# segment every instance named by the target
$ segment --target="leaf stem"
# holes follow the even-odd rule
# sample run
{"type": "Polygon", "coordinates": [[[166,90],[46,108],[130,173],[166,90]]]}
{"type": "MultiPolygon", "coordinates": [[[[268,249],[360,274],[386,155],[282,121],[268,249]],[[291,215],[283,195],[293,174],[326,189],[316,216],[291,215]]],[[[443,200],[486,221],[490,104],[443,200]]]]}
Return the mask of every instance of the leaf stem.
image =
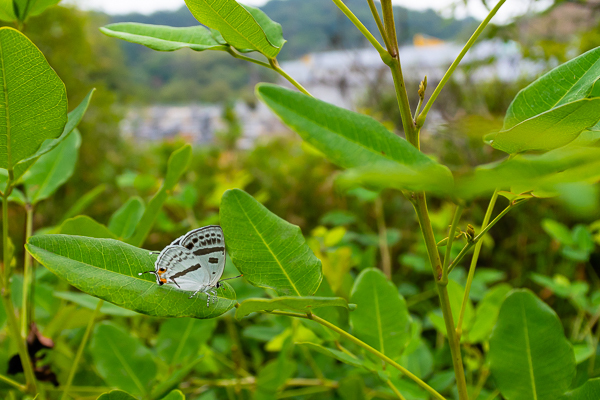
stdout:
{"type": "Polygon", "coordinates": [[[18,390],[22,392],[25,392],[26,388],[25,386],[7,377],[0,374],[0,381],[12,386],[18,390]]]}
{"type": "Polygon", "coordinates": [[[366,38],[369,42],[373,45],[380,55],[382,59],[386,64],[391,60],[390,53],[384,48],[381,45],[377,40],[371,33],[343,2],[342,0],[332,0],[336,5],[366,38]]]}
{"type": "Polygon", "coordinates": [[[86,345],[94,325],[95,325],[96,319],[104,302],[103,300],[100,300],[97,305],[87,326],[83,337],[81,342],[79,346],[68,377],[66,385],[64,387],[62,395],[60,400],[67,400],[71,385],[78,367],[79,363],[86,345]]]}
{"type": "Polygon", "coordinates": [[[227,50],[224,51],[226,51],[235,58],[249,62],[262,66],[267,68],[272,69],[270,64],[250,57],[245,56],[236,52],[231,46],[228,46],[227,50]]]}
{"type": "MultiPolygon", "coordinates": [[[[34,306],[32,295],[30,296],[33,283],[32,280],[32,256],[27,252],[25,252],[24,259],[23,285],[22,296],[21,337],[27,337],[31,319],[31,312],[34,306]],[[29,302],[30,298],[31,296],[31,302],[29,302]]],[[[25,205],[26,215],[26,226],[25,243],[27,243],[32,234],[33,218],[33,206],[28,203],[25,205]]]]}
{"type": "Polygon", "coordinates": [[[448,266],[450,262],[451,252],[453,244],[455,237],[455,233],[456,229],[461,217],[464,207],[463,205],[457,205],[452,221],[449,233],[448,241],[446,245],[446,249],[443,263],[442,272],[442,281],[447,284],[448,280],[448,266]]]}
{"type": "Polygon", "coordinates": [[[269,61],[271,68],[272,69],[277,72],[287,80],[293,85],[300,91],[305,94],[311,97],[313,97],[301,84],[296,81],[289,75],[279,66],[278,62],[275,58],[273,59],[269,59],[269,61]]]}
{"type": "Polygon", "coordinates": [[[2,220],[3,242],[3,267],[0,294],[7,318],[7,324],[10,335],[16,344],[26,380],[26,390],[30,393],[37,393],[36,381],[28,351],[25,342],[25,338],[22,337],[19,330],[19,325],[15,313],[15,309],[11,299],[10,280],[9,272],[10,270],[11,256],[9,247],[8,226],[8,198],[12,190],[11,170],[10,169],[6,190],[2,198],[2,204],[3,216],[2,220]]]}
{"type": "Polygon", "coordinates": [[[495,219],[482,229],[482,230],[473,240],[466,244],[455,259],[450,265],[448,271],[449,273],[459,264],[462,259],[471,248],[480,241],[483,236],[507,213],[513,208],[528,200],[529,199],[523,199],[519,201],[513,202],[502,211],[495,219]]]}
{"type": "Polygon", "coordinates": [[[375,211],[378,229],[379,243],[380,250],[382,262],[383,271],[390,280],[392,276],[392,265],[389,248],[387,240],[387,230],[385,222],[383,207],[383,203],[380,197],[375,198],[375,211]]]}
{"type": "Polygon", "coordinates": [[[437,288],[442,312],[447,332],[448,340],[452,358],[458,392],[459,396],[459,400],[468,400],[468,396],[459,340],[455,335],[454,324],[447,288],[447,283],[442,281],[443,272],[442,265],[427,208],[426,197],[424,193],[417,193],[414,205],[424,238],[437,288]]]}
{"type": "MultiPolygon", "coordinates": [[[[466,306],[469,300],[469,294],[479,256],[483,242],[481,239],[476,244],[470,266],[462,303],[458,320],[456,330],[459,340],[462,334],[462,327],[466,306]]],[[[493,194],[488,206],[482,225],[483,228],[487,227],[491,218],[492,213],[498,197],[498,189],[496,189],[493,194]]]]}
{"type": "Polygon", "coordinates": [[[382,37],[385,45],[389,53],[389,50],[391,46],[389,42],[389,40],[385,32],[385,29],[382,21],[378,11],[374,2],[374,0],[368,0],[368,2],[371,12],[376,23],[380,34],[382,37]]]}
{"type": "Polygon", "coordinates": [[[395,386],[392,382],[388,379],[386,383],[390,388],[396,395],[400,400],[406,400],[405,398],[395,386]]]}
{"type": "Polygon", "coordinates": [[[417,119],[416,124],[418,128],[422,127],[433,104],[442,90],[468,51],[474,44],[477,39],[506,0],[500,0],[478,27],[447,71],[429,99],[420,115],[417,119]]]}

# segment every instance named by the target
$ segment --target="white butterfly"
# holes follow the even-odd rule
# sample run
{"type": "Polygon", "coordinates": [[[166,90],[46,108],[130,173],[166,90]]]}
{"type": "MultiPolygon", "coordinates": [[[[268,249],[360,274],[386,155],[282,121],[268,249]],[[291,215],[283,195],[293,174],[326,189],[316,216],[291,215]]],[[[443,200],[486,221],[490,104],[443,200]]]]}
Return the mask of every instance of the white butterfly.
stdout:
{"type": "Polygon", "coordinates": [[[190,298],[200,292],[207,293],[207,308],[210,304],[211,294],[213,295],[213,304],[217,298],[217,293],[215,289],[221,287],[220,280],[224,270],[226,258],[226,252],[223,232],[220,226],[212,225],[191,231],[177,239],[159,253],[151,251],[151,254],[159,254],[155,264],[155,270],[141,273],[151,273],[155,274],[158,285],[171,284],[184,291],[194,291],[190,298]]]}

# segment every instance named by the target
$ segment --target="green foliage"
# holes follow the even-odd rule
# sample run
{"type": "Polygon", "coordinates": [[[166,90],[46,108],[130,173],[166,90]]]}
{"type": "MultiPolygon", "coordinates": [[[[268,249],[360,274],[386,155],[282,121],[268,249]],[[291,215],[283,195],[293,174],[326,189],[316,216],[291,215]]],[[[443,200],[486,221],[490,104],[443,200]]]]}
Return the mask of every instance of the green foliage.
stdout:
{"type": "Polygon", "coordinates": [[[1,55],[2,65],[0,105],[5,112],[0,114],[0,140],[2,144],[0,152],[0,167],[12,171],[18,163],[35,154],[44,140],[57,138],[61,133],[67,121],[67,100],[65,86],[47,62],[44,56],[28,38],[13,28],[0,28],[0,44],[3,50],[1,55]]]}
{"type": "Polygon", "coordinates": [[[216,304],[206,307],[206,294],[199,294],[193,299],[189,299],[189,293],[157,285],[154,276],[147,274],[138,277],[138,273],[154,269],[155,256],[149,255],[148,251],[111,239],[99,239],[65,235],[41,235],[30,238],[27,249],[41,264],[77,288],[90,294],[118,305],[141,313],[157,316],[211,318],[223,314],[235,305],[235,294],[230,286],[225,284],[223,288],[219,289],[216,304]]]}
{"type": "Polygon", "coordinates": [[[281,27],[266,17],[261,11],[257,10],[253,13],[249,12],[249,8],[243,7],[234,0],[226,0],[219,2],[212,0],[187,0],[186,4],[196,19],[203,24],[218,31],[226,42],[237,49],[252,49],[260,52],[270,59],[275,57],[283,44],[283,39],[281,35],[281,27]]]}
{"type": "Polygon", "coordinates": [[[491,371],[500,391],[505,397],[513,399],[529,399],[533,398],[556,399],[569,388],[575,372],[575,359],[571,345],[566,339],[559,319],[554,311],[530,292],[525,290],[515,290],[506,298],[500,310],[498,322],[490,340],[490,350],[489,355],[491,371]]]}
{"type": "Polygon", "coordinates": [[[559,398],[559,400],[593,400],[597,397],[600,392],[600,377],[595,379],[591,379],[584,384],[580,387],[574,390],[568,392],[559,398]]]}
{"type": "Polygon", "coordinates": [[[274,289],[281,295],[310,296],[316,292],[322,280],[321,263],[306,244],[299,227],[293,225],[276,216],[245,192],[236,189],[225,192],[220,207],[221,221],[229,254],[237,268],[243,273],[246,280],[254,285],[274,289]]]}
{"type": "Polygon", "coordinates": [[[132,400],[136,398],[127,393],[123,391],[119,390],[113,390],[113,391],[100,395],[97,400],[132,400]]]}
{"type": "Polygon", "coordinates": [[[409,340],[409,327],[410,319],[404,298],[399,294],[394,286],[381,271],[374,269],[365,269],[357,278],[351,294],[351,302],[357,304],[357,309],[350,314],[350,322],[356,336],[391,358],[398,357],[409,340]]]}
{"type": "Polygon", "coordinates": [[[236,313],[236,318],[242,318],[254,312],[269,312],[275,310],[287,310],[307,313],[319,308],[326,307],[339,307],[350,308],[346,300],[342,298],[324,297],[279,297],[271,300],[261,299],[251,299],[243,301],[237,308],[236,313]]]}
{"type": "Polygon", "coordinates": [[[134,232],[144,213],[145,207],[142,199],[136,196],[131,198],[120,208],[112,215],[108,223],[108,229],[121,239],[128,239],[134,232]]]}

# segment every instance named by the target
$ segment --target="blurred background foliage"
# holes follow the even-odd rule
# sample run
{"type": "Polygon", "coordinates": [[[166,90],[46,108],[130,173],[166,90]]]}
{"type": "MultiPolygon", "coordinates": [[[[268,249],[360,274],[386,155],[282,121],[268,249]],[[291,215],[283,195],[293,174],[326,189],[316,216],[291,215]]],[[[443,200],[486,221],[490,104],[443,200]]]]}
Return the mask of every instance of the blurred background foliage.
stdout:
{"type": "MultiPolygon", "coordinates": [[[[291,134],[262,139],[251,149],[238,149],[235,144],[240,124],[230,107],[226,128],[211,145],[195,146],[192,165],[161,211],[154,230],[143,247],[158,250],[189,229],[218,222],[218,206],[223,191],[242,187],[278,216],[300,226],[315,254],[323,261],[324,272],[335,294],[348,297],[355,276],[362,268],[382,266],[382,236],[387,239],[394,280],[428,341],[423,351],[430,357],[406,361],[425,375],[450,362],[447,348],[440,347],[440,334],[425,316],[438,306],[423,241],[410,203],[397,192],[374,193],[362,189],[344,193],[333,184],[337,168],[291,134]]],[[[129,106],[136,104],[212,102],[225,103],[241,98],[253,104],[253,84],[276,79],[270,72],[219,53],[182,51],[166,54],[104,36],[97,29],[111,22],[129,21],[180,26],[197,24],[185,7],[177,11],[114,16],[57,5],[27,22],[24,33],[40,48],[66,85],[70,105],[78,104],[92,87],[98,88],[80,129],[83,138],[77,169],[69,182],[36,208],[34,230],[58,224],[66,210],[91,189],[105,184],[104,192],[83,212],[103,223],[133,195],[147,199],[159,188],[169,154],[186,142],[181,136],[162,142],[137,142],[120,136],[119,123],[129,106]]],[[[565,196],[545,201],[531,201],[505,216],[492,231],[483,248],[472,296],[482,298],[487,287],[499,281],[533,289],[556,310],[567,328],[581,319],[581,299],[600,287],[600,224],[599,189],[565,188],[565,196]],[[581,281],[582,276],[592,276],[592,281],[581,281]]],[[[423,147],[453,169],[480,164],[498,157],[492,148],[482,146],[481,134],[501,126],[504,113],[514,96],[526,83],[493,81],[483,84],[465,82],[449,84],[435,106],[443,112],[444,121],[423,134],[423,147]]],[[[591,2],[559,2],[540,14],[526,15],[511,23],[488,30],[488,36],[518,41],[525,56],[555,65],[600,45],[600,6],[591,2]]],[[[229,315],[217,321],[198,321],[201,333],[218,329],[219,334],[198,342],[206,351],[204,360],[193,368],[204,377],[234,377],[240,367],[255,371],[281,347],[286,336],[312,333],[295,328],[297,321],[262,316],[239,322],[240,336],[230,335],[234,321],[229,315]],[[245,357],[239,357],[235,340],[242,341],[245,357]],[[231,359],[248,365],[229,365],[231,359]]],[[[365,41],[331,2],[319,0],[269,1],[262,10],[282,25],[288,42],[281,53],[281,59],[295,59],[310,51],[365,47],[365,41]],[[293,1],[294,13],[288,12],[293,1]]],[[[64,381],[74,350],[93,311],[71,305],[55,315],[62,301],[51,293],[68,290],[68,285],[38,267],[36,321],[45,326],[44,335],[55,339],[56,346],[47,362],[55,366],[60,381],[64,381]]],[[[418,12],[397,7],[400,42],[408,43],[416,32],[459,42],[473,30],[476,20],[444,18],[432,11],[418,12]]],[[[376,87],[365,97],[362,110],[400,130],[400,120],[394,94],[386,86],[376,87]]],[[[154,318],[129,318],[112,309],[103,315],[135,330],[141,340],[155,345],[159,320],[154,318]]],[[[23,258],[24,212],[12,207],[9,216],[18,259],[23,258]]],[[[453,210],[431,201],[431,218],[437,237],[444,237],[453,210]]],[[[94,343],[74,382],[85,386],[104,385],[92,367],[94,343]]],[[[353,0],[346,2],[374,33],[376,29],[365,1],[353,0]]],[[[473,202],[465,219],[476,226],[482,221],[488,199],[473,202]]],[[[238,280],[232,284],[241,300],[257,290],[238,280]]],[[[476,348],[466,366],[471,370],[480,365],[476,348]]],[[[327,370],[333,359],[324,357],[318,359],[321,370],[327,370]]],[[[342,379],[347,367],[342,367],[327,379],[342,379]]],[[[456,272],[457,282],[464,282],[465,270],[456,272]]],[[[15,303],[19,305],[19,284],[15,284],[15,303]]],[[[416,93],[418,82],[410,82],[409,91],[416,93]]],[[[160,329],[181,329],[164,323],[160,329]]],[[[497,211],[506,205],[499,201],[497,211]]]]}

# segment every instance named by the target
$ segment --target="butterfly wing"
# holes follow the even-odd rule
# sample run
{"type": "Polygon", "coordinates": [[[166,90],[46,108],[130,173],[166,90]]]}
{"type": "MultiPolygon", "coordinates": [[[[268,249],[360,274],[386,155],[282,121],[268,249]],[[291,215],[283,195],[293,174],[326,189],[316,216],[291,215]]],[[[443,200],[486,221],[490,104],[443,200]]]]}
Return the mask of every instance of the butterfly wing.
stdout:
{"type": "Polygon", "coordinates": [[[222,275],[225,267],[226,253],[224,237],[221,227],[216,225],[211,225],[191,231],[181,238],[179,245],[190,251],[201,264],[207,266],[209,277],[209,285],[214,287],[222,275]]]}
{"type": "Polygon", "coordinates": [[[161,284],[172,284],[184,291],[195,291],[211,285],[211,275],[207,263],[202,261],[189,250],[183,247],[176,245],[169,245],[160,254],[155,264],[155,269],[158,277],[161,284]]]}

